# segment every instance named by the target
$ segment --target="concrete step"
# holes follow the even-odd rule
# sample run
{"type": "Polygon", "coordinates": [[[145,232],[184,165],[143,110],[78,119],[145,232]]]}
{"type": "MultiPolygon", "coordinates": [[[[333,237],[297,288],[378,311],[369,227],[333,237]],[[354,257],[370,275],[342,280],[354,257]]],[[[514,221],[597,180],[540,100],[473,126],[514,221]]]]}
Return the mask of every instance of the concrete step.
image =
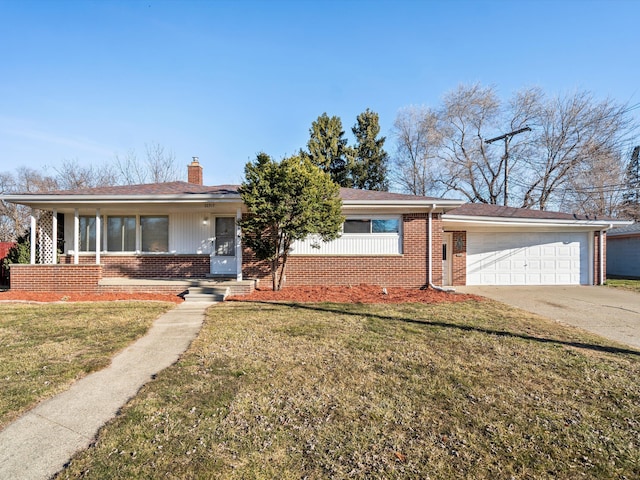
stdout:
{"type": "Polygon", "coordinates": [[[187,302],[213,302],[224,301],[227,296],[229,295],[230,291],[229,287],[213,286],[209,286],[205,287],[189,287],[184,297],[187,302]]]}

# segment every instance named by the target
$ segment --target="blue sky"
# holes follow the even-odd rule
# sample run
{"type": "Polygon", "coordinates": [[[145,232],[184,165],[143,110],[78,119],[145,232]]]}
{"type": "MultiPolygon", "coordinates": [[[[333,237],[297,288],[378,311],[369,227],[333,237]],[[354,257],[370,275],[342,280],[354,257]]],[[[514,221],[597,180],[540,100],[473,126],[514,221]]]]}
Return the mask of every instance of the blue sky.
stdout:
{"type": "Polygon", "coordinates": [[[388,152],[394,152],[391,128],[399,110],[410,105],[438,106],[442,96],[462,82],[494,85],[504,99],[519,88],[536,85],[552,96],[584,88],[599,98],[611,97],[619,102],[640,103],[640,28],[640,2],[636,1],[238,1],[62,1],[0,0],[0,172],[23,166],[49,170],[66,159],[85,164],[112,162],[115,155],[134,149],[144,158],[145,144],[157,143],[171,150],[185,167],[193,155],[201,157],[207,184],[240,183],[245,163],[262,150],[278,159],[295,153],[307,143],[311,122],[324,112],[340,117],[351,142],[350,129],[359,113],[369,108],[379,113],[388,152]]]}

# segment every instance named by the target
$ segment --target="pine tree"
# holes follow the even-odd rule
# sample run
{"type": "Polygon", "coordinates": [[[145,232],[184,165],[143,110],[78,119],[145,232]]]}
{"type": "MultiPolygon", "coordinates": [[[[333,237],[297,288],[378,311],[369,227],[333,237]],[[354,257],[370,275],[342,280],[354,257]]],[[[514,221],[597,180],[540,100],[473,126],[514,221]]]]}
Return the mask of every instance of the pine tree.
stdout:
{"type": "Polygon", "coordinates": [[[244,244],[252,250],[258,259],[268,261],[271,271],[273,290],[280,290],[284,284],[286,264],[292,242],[315,234],[322,241],[329,241],[338,237],[344,220],[341,214],[341,201],[339,195],[339,187],[331,179],[329,175],[312,164],[308,158],[297,156],[286,158],[277,163],[266,154],[260,153],[254,162],[249,162],[245,167],[245,179],[240,188],[240,194],[249,212],[248,216],[240,222],[244,244]]]}
{"type": "Polygon", "coordinates": [[[636,146],[633,150],[628,166],[627,166],[625,178],[626,184],[626,190],[623,195],[622,208],[624,215],[635,220],[640,222],[640,146],[636,146]]]}
{"type": "Polygon", "coordinates": [[[349,151],[340,118],[336,116],[330,117],[325,112],[314,121],[310,130],[310,139],[307,145],[309,152],[301,152],[310,159],[313,164],[317,166],[323,171],[330,174],[332,180],[339,185],[345,187],[350,187],[347,156],[349,151]]]}
{"type": "Polygon", "coordinates": [[[380,130],[378,114],[368,109],[357,117],[357,122],[352,129],[356,142],[349,168],[352,186],[359,189],[371,190],[388,191],[389,186],[387,175],[389,158],[387,153],[383,148],[386,137],[378,137],[380,130]]]}

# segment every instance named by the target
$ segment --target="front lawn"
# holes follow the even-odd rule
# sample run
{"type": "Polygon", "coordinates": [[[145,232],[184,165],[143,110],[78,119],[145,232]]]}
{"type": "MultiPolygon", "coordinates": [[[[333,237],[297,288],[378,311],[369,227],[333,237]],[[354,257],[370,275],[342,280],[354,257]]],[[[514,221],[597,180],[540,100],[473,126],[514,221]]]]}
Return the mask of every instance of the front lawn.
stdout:
{"type": "Polygon", "coordinates": [[[148,302],[104,302],[100,303],[82,303],[34,304],[0,303],[0,428],[39,401],[65,389],[74,381],[109,364],[114,354],[145,333],[155,318],[172,307],[170,303],[148,302]]]}
{"type": "Polygon", "coordinates": [[[102,430],[94,446],[76,457],[57,478],[250,478],[254,479],[397,478],[445,479],[548,478],[640,478],[640,353],[497,303],[469,301],[457,304],[406,304],[394,305],[225,303],[212,308],[198,338],[178,364],[160,373],[124,408],[122,414],[102,430]]]}
{"type": "Polygon", "coordinates": [[[606,284],[608,286],[616,288],[620,288],[633,291],[640,293],[640,279],[607,279],[606,284]]]}

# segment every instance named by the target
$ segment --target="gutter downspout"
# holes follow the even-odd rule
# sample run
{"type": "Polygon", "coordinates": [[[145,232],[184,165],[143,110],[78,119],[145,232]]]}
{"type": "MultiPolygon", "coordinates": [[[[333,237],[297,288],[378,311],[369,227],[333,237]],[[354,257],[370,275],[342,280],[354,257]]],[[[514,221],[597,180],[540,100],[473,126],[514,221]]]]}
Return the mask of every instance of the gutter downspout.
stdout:
{"type": "Polygon", "coordinates": [[[428,235],[429,239],[428,244],[428,260],[429,264],[428,273],[428,286],[436,291],[440,291],[450,293],[455,292],[455,289],[449,289],[433,285],[432,280],[432,230],[432,213],[436,206],[434,203],[428,213],[428,235]]]}
{"type": "Polygon", "coordinates": [[[603,285],[604,283],[604,242],[603,235],[607,230],[612,228],[612,223],[605,229],[600,230],[599,235],[599,285],[603,285]]]}

